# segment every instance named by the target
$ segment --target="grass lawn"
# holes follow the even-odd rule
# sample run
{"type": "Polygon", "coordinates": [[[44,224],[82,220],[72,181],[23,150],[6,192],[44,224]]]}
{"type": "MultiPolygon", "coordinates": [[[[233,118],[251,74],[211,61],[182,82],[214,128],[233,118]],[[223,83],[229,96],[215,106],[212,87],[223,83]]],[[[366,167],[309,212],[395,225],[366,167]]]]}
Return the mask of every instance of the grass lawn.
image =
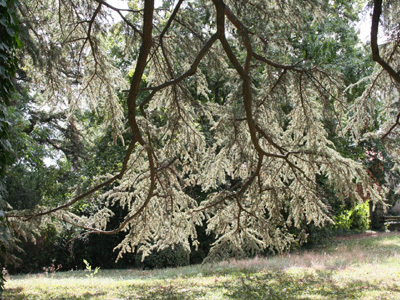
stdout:
{"type": "Polygon", "coordinates": [[[385,299],[400,299],[400,234],[385,235],[347,240],[336,240],[329,245],[314,250],[279,256],[240,261],[233,260],[212,265],[199,265],[180,268],[150,271],[126,270],[100,270],[94,277],[87,277],[87,272],[81,271],[60,272],[46,275],[42,274],[11,276],[5,286],[4,299],[206,299],[283,299],[366,299],[374,300],[385,299]]]}

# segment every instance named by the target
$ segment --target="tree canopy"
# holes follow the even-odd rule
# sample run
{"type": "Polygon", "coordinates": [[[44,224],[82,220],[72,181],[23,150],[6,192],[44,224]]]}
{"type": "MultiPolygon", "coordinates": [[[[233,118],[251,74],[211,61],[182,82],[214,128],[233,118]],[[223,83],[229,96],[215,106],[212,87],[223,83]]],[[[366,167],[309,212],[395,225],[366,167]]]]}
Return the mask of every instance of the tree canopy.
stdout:
{"type": "Polygon", "coordinates": [[[304,1],[215,0],[211,1],[128,1],[128,8],[117,8],[109,0],[19,1],[20,37],[23,46],[19,54],[19,68],[15,80],[28,118],[21,130],[35,141],[33,148],[45,156],[53,149],[60,150],[70,162],[63,165],[64,171],[79,178],[66,182],[48,172],[50,185],[69,185],[63,199],[55,199],[51,193],[31,211],[7,211],[8,219],[24,218],[29,220],[50,216],[82,228],[88,233],[108,235],[123,232],[126,238],[116,247],[121,255],[137,249],[147,256],[152,250],[180,244],[187,249],[197,244],[196,226],[206,224],[208,232],[217,236],[210,255],[220,256],[269,248],[281,252],[292,244],[306,240],[308,224],[322,226],[332,221],[329,200],[321,189],[321,184],[335,192],[339,198],[361,201],[368,197],[373,204],[383,200],[386,188],[378,184],[359,160],[342,149],[342,144],[352,145],[369,138],[381,138],[394,152],[399,121],[398,97],[399,79],[398,65],[399,35],[396,1],[374,1],[371,37],[371,59],[359,41],[354,26],[363,4],[357,1],[308,0],[304,1]],[[378,46],[378,28],[383,8],[387,43],[378,46]],[[126,213],[119,224],[109,225],[116,205],[126,213]],[[83,214],[71,208],[78,204],[93,207],[83,214]]]}

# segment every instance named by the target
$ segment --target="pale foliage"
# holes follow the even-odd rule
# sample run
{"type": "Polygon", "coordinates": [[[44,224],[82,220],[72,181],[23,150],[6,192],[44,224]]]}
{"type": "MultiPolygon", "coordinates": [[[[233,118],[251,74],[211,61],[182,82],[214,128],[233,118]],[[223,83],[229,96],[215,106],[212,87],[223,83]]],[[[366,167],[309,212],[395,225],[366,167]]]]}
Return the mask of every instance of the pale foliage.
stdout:
{"type": "MultiPolygon", "coordinates": [[[[105,229],[112,212],[108,207],[117,204],[129,211],[123,224],[114,232],[125,231],[126,237],[117,248],[121,255],[137,248],[146,256],[153,250],[180,243],[189,251],[191,243],[197,245],[196,226],[206,222],[208,232],[213,232],[217,238],[211,253],[214,257],[269,248],[282,252],[294,242],[306,239],[302,228],[311,223],[322,226],[330,221],[329,204],[318,192],[318,176],[326,177],[333,189],[344,197],[362,201],[355,187],[359,183],[375,202],[382,198],[360,163],[342,157],[329,139],[324,123],[324,103],[335,101],[335,113],[342,119],[344,101],[342,75],[303,60],[301,53],[293,44],[311,24],[333,16],[334,10],[327,1],[226,1],[231,10],[226,11],[224,33],[232,54],[227,54],[227,45],[214,38],[217,28],[217,7],[220,1],[184,1],[167,31],[160,35],[174,9],[173,5],[154,12],[152,42],[144,71],[146,87],[136,91],[134,118],[129,120],[132,129],[136,123],[140,132],[134,132],[135,145],[126,165],[127,169],[101,197],[106,207],[89,219],[79,218],[66,212],[55,213],[69,222],[95,232],[109,234],[105,229]],[[189,192],[196,185],[207,195],[205,199],[194,199],[189,192]],[[258,56],[246,60],[249,50],[247,42],[258,56]],[[239,24],[243,24],[249,31],[243,32],[239,24]],[[300,233],[294,235],[292,228],[298,228],[300,233]],[[152,97],[144,100],[152,92],[152,97]]],[[[106,45],[109,9],[99,1],[70,1],[66,2],[40,1],[26,17],[37,30],[38,36],[31,35],[48,60],[40,64],[31,63],[32,68],[39,66],[33,78],[37,90],[46,105],[66,106],[72,114],[76,109],[94,109],[107,116],[105,121],[119,137],[125,125],[123,108],[117,96],[126,85],[125,77],[115,65],[106,45]],[[55,14],[58,18],[49,18],[48,14],[55,14]],[[42,22],[33,24],[35,18],[42,22]]],[[[143,11],[131,11],[124,17],[132,23],[115,24],[118,33],[128,34],[118,41],[128,57],[138,59],[140,36],[134,28],[141,28],[143,11]]],[[[348,125],[363,122],[370,111],[361,98],[354,104],[363,106],[363,111],[356,109],[348,125]]],[[[139,68],[140,61],[132,61],[131,68],[139,68]]],[[[143,9],[143,3],[134,3],[131,7],[143,9]]]]}
{"type": "Polygon", "coordinates": [[[28,73],[33,84],[31,92],[39,104],[45,109],[49,108],[53,111],[66,111],[70,116],[77,110],[91,109],[104,116],[105,128],[109,126],[113,129],[114,138],[121,137],[121,132],[124,127],[123,121],[124,117],[120,101],[115,92],[128,86],[125,78],[113,64],[106,45],[107,30],[101,26],[107,24],[107,15],[104,11],[100,11],[96,14],[96,5],[90,1],[76,1],[74,4],[62,1],[35,1],[31,3],[22,0],[19,9],[22,15],[20,22],[24,24],[22,33],[27,40],[32,39],[27,48],[31,55],[24,55],[24,68],[28,73]],[[92,21],[92,16],[96,16],[96,22],[92,21]]]}

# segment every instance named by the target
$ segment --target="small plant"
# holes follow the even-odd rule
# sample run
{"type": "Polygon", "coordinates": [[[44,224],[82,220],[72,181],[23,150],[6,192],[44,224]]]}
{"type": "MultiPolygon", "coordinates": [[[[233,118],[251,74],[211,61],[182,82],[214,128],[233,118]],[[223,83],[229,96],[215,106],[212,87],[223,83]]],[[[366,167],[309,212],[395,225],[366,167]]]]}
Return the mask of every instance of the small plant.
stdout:
{"type": "Polygon", "coordinates": [[[86,271],[90,272],[88,273],[90,274],[86,274],[87,277],[92,278],[97,274],[100,268],[101,267],[96,267],[94,271],[93,272],[92,267],[87,260],[83,259],[83,261],[86,267],[86,271]]]}
{"type": "Polygon", "coordinates": [[[56,267],[55,264],[51,264],[51,265],[47,267],[43,267],[42,270],[43,270],[45,275],[46,275],[47,277],[50,272],[53,276],[56,272],[57,271],[62,268],[62,265],[60,264],[59,263],[56,267]]]}
{"type": "Polygon", "coordinates": [[[8,270],[4,267],[3,267],[2,271],[1,275],[2,273],[2,279],[3,277],[4,281],[7,281],[9,278],[9,274],[8,270]]]}

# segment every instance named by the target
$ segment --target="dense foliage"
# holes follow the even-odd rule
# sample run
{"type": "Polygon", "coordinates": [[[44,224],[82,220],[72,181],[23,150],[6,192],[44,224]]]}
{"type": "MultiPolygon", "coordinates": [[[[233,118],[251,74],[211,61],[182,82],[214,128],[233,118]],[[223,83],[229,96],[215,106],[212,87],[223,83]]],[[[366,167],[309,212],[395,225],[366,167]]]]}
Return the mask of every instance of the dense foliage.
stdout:
{"type": "MultiPolygon", "coordinates": [[[[18,150],[10,170],[4,173],[8,199],[14,210],[6,213],[10,223],[22,220],[36,221],[37,235],[41,231],[36,262],[28,252],[23,260],[34,262],[31,269],[39,269],[46,259],[40,259],[40,248],[49,243],[60,249],[49,256],[69,267],[86,259],[98,267],[104,254],[96,253],[96,245],[106,245],[110,253],[114,246],[120,260],[125,253],[135,253],[125,258],[128,263],[139,264],[135,254],[146,256],[161,251],[147,262],[157,267],[173,248],[180,248],[179,265],[208,256],[213,259],[259,253],[284,251],[305,241],[312,228],[325,226],[338,219],[343,210],[357,211],[368,198],[372,213],[387,195],[393,198],[398,174],[395,136],[398,122],[398,83],[382,62],[386,60],[396,69],[398,46],[398,30],[395,24],[397,5],[389,1],[384,4],[385,26],[391,38],[378,56],[372,39],[372,59],[359,41],[354,28],[361,6],[358,2],[314,0],[302,1],[161,1],[127,1],[128,7],[121,10],[104,0],[34,1],[24,0],[18,4],[19,30],[23,48],[19,52],[18,86],[19,102],[13,104],[18,150]],[[61,252],[71,238],[74,242],[70,248],[76,260],[71,260],[61,252]],[[198,249],[197,257],[190,257],[189,252],[198,249]]],[[[23,248],[32,246],[28,239],[20,244],[23,248]]],[[[365,215],[358,227],[364,227],[365,215]]],[[[116,258],[107,255],[108,262],[116,258]]],[[[10,72],[17,71],[15,63],[10,72]]]]}

